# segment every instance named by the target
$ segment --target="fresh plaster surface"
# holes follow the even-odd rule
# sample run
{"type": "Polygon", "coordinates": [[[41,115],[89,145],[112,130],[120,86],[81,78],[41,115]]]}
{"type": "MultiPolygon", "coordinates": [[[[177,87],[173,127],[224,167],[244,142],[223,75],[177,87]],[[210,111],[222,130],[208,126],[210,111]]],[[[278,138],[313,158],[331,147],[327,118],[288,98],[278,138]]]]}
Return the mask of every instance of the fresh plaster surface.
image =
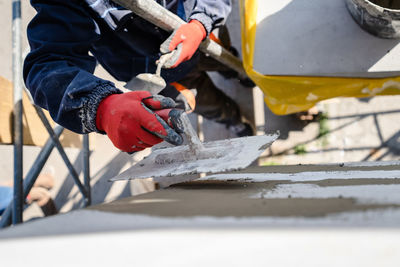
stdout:
{"type": "Polygon", "coordinates": [[[251,166],[243,170],[230,173],[284,173],[288,174],[291,173],[314,172],[329,172],[327,173],[336,172],[359,171],[399,171],[400,169],[398,161],[392,161],[390,162],[351,162],[343,163],[317,164],[302,164],[280,165],[253,166],[251,166]]]}
{"type": "Polygon", "coordinates": [[[373,161],[367,162],[369,161],[365,161],[363,162],[351,162],[343,163],[343,166],[350,167],[370,167],[387,166],[396,166],[400,165],[400,161],[373,161]]]}
{"type": "Polygon", "coordinates": [[[282,184],[277,186],[271,190],[264,190],[250,197],[254,198],[271,199],[278,199],[280,198],[285,199],[289,197],[292,198],[315,198],[319,199],[338,198],[353,198],[359,204],[400,204],[400,184],[374,185],[339,186],[323,187],[313,184],[282,184]]]}
{"type": "Polygon", "coordinates": [[[394,76],[399,74],[400,64],[398,60],[400,49],[399,40],[378,38],[362,30],[352,18],[345,5],[345,1],[341,0],[322,1],[318,0],[277,0],[266,4],[258,0],[257,28],[254,55],[254,69],[263,74],[282,75],[361,76],[367,77],[394,76]]]}
{"type": "Polygon", "coordinates": [[[218,174],[210,175],[203,177],[198,180],[202,181],[213,180],[221,181],[244,180],[251,182],[261,182],[278,180],[301,181],[317,181],[329,179],[395,179],[400,178],[400,170],[381,170],[373,171],[370,170],[366,171],[320,171],[310,172],[288,173],[236,173],[218,174]]]}

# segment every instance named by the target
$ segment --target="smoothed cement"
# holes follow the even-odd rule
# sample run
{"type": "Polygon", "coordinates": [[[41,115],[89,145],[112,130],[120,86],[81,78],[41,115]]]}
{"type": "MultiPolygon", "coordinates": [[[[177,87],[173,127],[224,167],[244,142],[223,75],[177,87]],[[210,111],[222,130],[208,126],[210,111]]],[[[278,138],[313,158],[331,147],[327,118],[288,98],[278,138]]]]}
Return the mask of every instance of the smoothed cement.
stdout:
{"type": "MultiPolygon", "coordinates": [[[[66,214],[53,216],[0,231],[0,238],[5,238],[65,234],[90,233],[153,229],[161,230],[172,229],[223,229],[230,228],[259,230],[273,227],[277,228],[326,227],[358,229],[360,227],[384,227],[397,230],[400,225],[400,199],[397,188],[400,184],[400,179],[379,177],[332,179],[321,176],[319,180],[306,180],[308,176],[300,177],[302,173],[312,173],[311,168],[315,169],[314,173],[322,173],[321,168],[328,172],[343,167],[332,165],[319,166],[304,166],[286,166],[276,167],[272,169],[287,168],[292,169],[292,173],[274,173],[288,177],[298,175],[302,181],[279,180],[254,182],[237,180],[230,181],[228,176],[239,173],[225,173],[225,180],[199,180],[175,185],[168,188],[141,195],[91,207],[66,214]]],[[[378,164],[381,174],[387,172],[396,172],[399,165],[394,163],[395,168],[386,164],[378,164]]],[[[243,175],[252,169],[254,174],[264,174],[272,168],[254,167],[244,170],[243,175]]],[[[367,166],[350,165],[351,172],[364,171],[367,166]]],[[[339,174],[346,175],[347,171],[340,172],[336,170],[339,174]]],[[[373,169],[374,173],[380,172],[373,169]]]]}
{"type": "MultiPolygon", "coordinates": [[[[227,216],[240,217],[276,216],[283,217],[297,216],[306,217],[319,217],[334,213],[394,208],[400,208],[400,205],[395,203],[391,204],[358,204],[356,199],[349,197],[345,198],[339,195],[335,198],[290,198],[283,198],[255,199],[250,197],[263,191],[267,192],[272,190],[279,184],[291,184],[290,182],[284,181],[260,182],[254,183],[235,181],[201,181],[181,184],[166,189],[135,197],[128,198],[92,207],[88,209],[120,213],[144,214],[155,216],[179,217],[194,216],[210,216],[223,217],[227,216]]],[[[303,183],[327,186],[353,186],[369,184],[400,184],[400,179],[368,179],[346,180],[331,180],[308,182],[303,183]]]]}
{"type": "MultiPolygon", "coordinates": [[[[354,212],[392,208],[399,209],[400,205],[392,188],[384,185],[400,185],[400,167],[399,162],[387,162],[385,163],[356,163],[321,165],[263,166],[253,166],[237,172],[228,172],[204,177],[192,182],[177,184],[168,188],[146,194],[92,207],[90,209],[110,212],[140,214],[155,216],[176,217],[211,216],[220,217],[267,217],[271,216],[280,217],[322,217],[331,214],[346,212],[354,212]],[[337,193],[330,196],[311,197],[306,194],[303,198],[300,184],[316,185],[316,192],[329,190],[337,193]],[[382,198],[374,197],[374,193],[366,193],[367,203],[359,201],[360,193],[367,186],[375,186],[373,190],[378,190],[381,197],[387,190],[387,198],[382,204],[382,198]],[[292,197],[289,193],[286,197],[267,197],[268,194],[272,194],[283,186],[290,192],[292,188],[299,197],[292,197]],[[341,194],[341,190],[346,191],[346,195],[341,194]]],[[[171,177],[163,177],[166,182],[171,177]]]]}

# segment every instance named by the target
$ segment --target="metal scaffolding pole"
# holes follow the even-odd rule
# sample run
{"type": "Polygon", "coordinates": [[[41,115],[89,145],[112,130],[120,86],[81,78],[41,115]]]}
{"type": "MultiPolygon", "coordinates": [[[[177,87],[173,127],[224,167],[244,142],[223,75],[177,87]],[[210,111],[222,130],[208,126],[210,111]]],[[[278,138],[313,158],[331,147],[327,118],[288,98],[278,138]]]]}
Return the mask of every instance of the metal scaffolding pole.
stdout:
{"type": "MultiPolygon", "coordinates": [[[[57,126],[53,131],[42,109],[34,104],[34,107],[38,115],[49,134],[49,138],[39,154],[24,180],[23,181],[23,199],[26,198],[49,157],[54,147],[56,147],[60,154],[70,173],[83,196],[85,206],[91,205],[90,170],[89,160],[90,155],[89,144],[89,139],[88,135],[83,135],[83,163],[84,185],[81,184],[77,173],[68,158],[58,139],[63,131],[65,129],[61,126],[57,126]]],[[[13,213],[14,203],[10,203],[10,204],[1,216],[0,225],[0,229],[9,226],[12,222],[11,218],[13,213]]]]}
{"type": "Polygon", "coordinates": [[[91,196],[90,175],[90,166],[89,162],[90,156],[89,139],[89,136],[90,135],[86,134],[83,137],[83,142],[82,146],[83,152],[83,168],[84,184],[86,191],[86,195],[84,195],[84,203],[85,207],[91,205],[91,196]]]}
{"type": "Polygon", "coordinates": [[[22,64],[22,40],[21,35],[22,31],[21,12],[21,0],[12,0],[12,61],[13,83],[13,102],[14,106],[13,127],[14,159],[14,181],[13,200],[2,215],[0,222],[0,227],[4,227],[10,224],[17,224],[23,222],[23,212],[24,200],[29,193],[38,176],[54,147],[56,147],[61,156],[84,199],[85,206],[91,205],[90,184],[90,177],[89,158],[90,154],[89,147],[89,139],[86,134],[83,138],[84,185],[80,182],[79,177],[75,169],[72,165],[58,139],[63,130],[60,125],[53,130],[43,112],[40,108],[34,105],[38,115],[42,121],[50,136],[49,139],[43,148],[29,172],[25,180],[23,180],[23,124],[22,120],[23,112],[23,108],[22,97],[23,93],[22,64]]]}
{"type": "Polygon", "coordinates": [[[54,144],[69,171],[70,174],[74,180],[79,190],[85,199],[88,195],[88,193],[86,189],[79,179],[79,176],[69,159],[64,150],[58,138],[54,132],[44,113],[41,109],[40,107],[34,106],[37,112],[37,113],[41,120],[54,144]]]}
{"type": "Polygon", "coordinates": [[[22,222],[23,200],[23,187],[22,183],[23,175],[23,132],[22,115],[23,111],[22,98],[23,85],[22,76],[22,57],[21,26],[21,0],[12,0],[12,48],[13,80],[13,93],[14,115],[13,127],[14,159],[14,182],[13,203],[12,224],[17,224],[22,222]]]}
{"type": "MultiPolygon", "coordinates": [[[[26,198],[40,173],[48,159],[54,147],[54,143],[51,138],[49,138],[37,157],[35,163],[29,171],[24,180],[23,186],[24,190],[24,199],[26,198]]],[[[3,228],[11,224],[11,215],[13,207],[12,202],[3,213],[1,217],[0,224],[0,228],[3,228]]],[[[57,126],[54,130],[55,135],[58,137],[60,136],[64,129],[62,126],[57,126]]]]}

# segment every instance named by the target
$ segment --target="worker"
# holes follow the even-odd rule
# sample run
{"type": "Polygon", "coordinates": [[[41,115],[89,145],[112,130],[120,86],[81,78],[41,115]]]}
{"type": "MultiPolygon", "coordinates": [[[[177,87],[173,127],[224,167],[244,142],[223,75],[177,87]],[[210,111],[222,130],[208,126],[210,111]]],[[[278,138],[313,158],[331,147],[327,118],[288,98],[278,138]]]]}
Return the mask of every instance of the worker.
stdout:
{"type": "MultiPolygon", "coordinates": [[[[54,215],[58,213],[57,209],[51,195],[50,191],[54,185],[54,177],[50,174],[40,174],[37,178],[25,201],[28,204],[32,204],[34,201],[40,207],[44,215],[45,216],[54,215]]],[[[7,181],[3,183],[0,182],[0,217],[13,200],[13,181],[7,181]]]]}
{"type": "Polygon", "coordinates": [[[175,110],[179,93],[177,86],[197,90],[195,111],[208,119],[223,123],[239,136],[251,135],[252,131],[250,126],[242,121],[238,105],[215,86],[205,72],[206,69],[197,50],[202,40],[223,23],[231,9],[230,0],[166,0],[156,1],[188,22],[172,33],[167,33],[124,8],[109,0],[31,0],[32,6],[36,9],[37,13],[28,26],[27,33],[31,50],[25,59],[23,73],[26,86],[30,91],[36,104],[48,110],[55,121],[66,128],[78,133],[84,134],[94,132],[106,134],[115,146],[122,151],[131,152],[139,151],[165,140],[175,145],[182,144],[181,129],[174,123],[168,123],[180,112],[170,112],[175,110]],[[138,90],[124,93],[111,82],[93,75],[97,62],[117,80],[128,82],[139,73],[154,73],[156,69],[156,61],[161,55],[170,52],[174,53],[167,63],[161,73],[168,85],[159,95],[152,96],[149,92],[138,90]]]}

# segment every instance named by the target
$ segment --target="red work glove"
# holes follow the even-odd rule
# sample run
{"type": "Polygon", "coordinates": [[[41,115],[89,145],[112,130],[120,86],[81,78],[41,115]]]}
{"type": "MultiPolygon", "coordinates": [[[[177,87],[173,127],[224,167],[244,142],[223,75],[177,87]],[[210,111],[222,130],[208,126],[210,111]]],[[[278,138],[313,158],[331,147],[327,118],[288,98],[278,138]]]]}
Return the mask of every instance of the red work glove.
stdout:
{"type": "Polygon", "coordinates": [[[170,35],[168,39],[161,44],[160,51],[164,54],[174,51],[176,48],[176,50],[172,56],[164,65],[165,68],[174,68],[184,61],[189,60],[197,50],[202,40],[206,37],[207,33],[203,25],[199,21],[195,20],[191,20],[190,22],[181,26],[170,35]]]}
{"type": "MultiPolygon", "coordinates": [[[[158,95],[152,96],[148,91],[136,91],[122,94],[114,94],[109,96],[102,100],[97,110],[96,123],[98,130],[106,132],[114,146],[125,152],[130,152],[139,151],[152,146],[164,140],[172,144],[177,145],[182,144],[183,139],[177,132],[182,132],[182,129],[174,129],[169,126],[165,120],[169,120],[168,113],[177,110],[172,109],[176,104],[172,99],[158,95]],[[154,112],[159,112],[163,113],[163,119],[154,112]]],[[[178,125],[169,121],[167,122],[172,126],[178,125]]]]}

